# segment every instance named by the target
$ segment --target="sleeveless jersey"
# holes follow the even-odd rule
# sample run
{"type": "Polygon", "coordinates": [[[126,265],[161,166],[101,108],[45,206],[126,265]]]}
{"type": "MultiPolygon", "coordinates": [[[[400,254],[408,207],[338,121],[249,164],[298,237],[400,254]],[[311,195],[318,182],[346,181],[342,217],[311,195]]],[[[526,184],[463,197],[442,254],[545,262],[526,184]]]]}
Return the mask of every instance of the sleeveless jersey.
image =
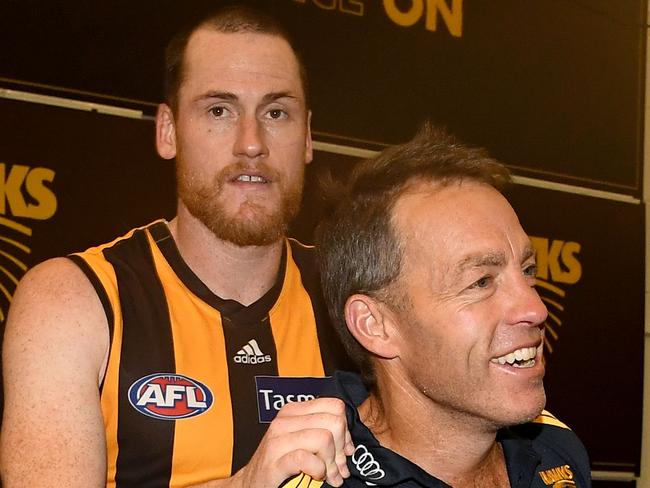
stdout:
{"type": "MultiPolygon", "coordinates": [[[[219,298],[207,288],[184,262],[164,221],[157,221],[102,246],[69,256],[85,273],[95,288],[105,310],[109,325],[110,349],[106,372],[100,389],[107,444],[107,487],[177,487],[228,477],[246,463],[256,448],[268,425],[261,422],[257,378],[294,377],[302,385],[307,377],[323,377],[347,362],[343,349],[328,321],[327,311],[322,299],[313,250],[291,239],[286,241],[279,273],[274,287],[256,302],[248,306],[219,298]]],[[[270,396],[268,388],[265,393],[279,409],[277,398],[298,398],[302,395],[270,396]]]]}

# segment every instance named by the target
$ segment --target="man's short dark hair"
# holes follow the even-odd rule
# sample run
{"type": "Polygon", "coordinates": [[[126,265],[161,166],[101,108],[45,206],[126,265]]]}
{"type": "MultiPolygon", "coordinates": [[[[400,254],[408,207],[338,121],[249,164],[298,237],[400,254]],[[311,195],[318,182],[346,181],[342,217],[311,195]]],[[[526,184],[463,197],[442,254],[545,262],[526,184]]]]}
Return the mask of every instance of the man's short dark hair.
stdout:
{"type": "Polygon", "coordinates": [[[385,303],[394,310],[404,310],[409,301],[392,287],[401,273],[404,244],[402,238],[397,235],[392,220],[392,211],[398,199],[416,185],[423,183],[431,183],[442,187],[467,181],[482,183],[501,191],[510,183],[510,174],[506,167],[488,156],[484,149],[464,146],[444,130],[425,124],[410,142],[386,149],[376,157],[363,161],[354,169],[342,195],[336,195],[337,203],[332,213],[319,226],[317,234],[323,289],[331,318],[349,354],[358,363],[367,388],[375,388],[374,367],[369,353],[353,337],[346,324],[344,310],[346,299],[355,294],[364,294],[385,303]]]}
{"type": "Polygon", "coordinates": [[[176,114],[178,106],[178,93],[184,77],[186,48],[192,34],[200,28],[207,28],[224,33],[252,33],[269,35],[279,37],[287,41],[295,55],[298,64],[300,77],[306,104],[308,99],[308,83],[306,70],[299,54],[289,34],[279,22],[266,12],[242,5],[229,5],[212,11],[182,28],[168,43],[165,53],[165,70],[164,91],[165,101],[176,114]]]}

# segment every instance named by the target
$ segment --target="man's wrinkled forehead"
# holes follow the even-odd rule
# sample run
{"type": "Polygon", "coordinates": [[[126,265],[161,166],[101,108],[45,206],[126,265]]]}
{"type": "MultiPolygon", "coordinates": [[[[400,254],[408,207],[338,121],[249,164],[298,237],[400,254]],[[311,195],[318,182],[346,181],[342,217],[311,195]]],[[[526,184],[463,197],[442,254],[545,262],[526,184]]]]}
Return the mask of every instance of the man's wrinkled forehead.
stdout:
{"type": "Polygon", "coordinates": [[[392,212],[392,223],[397,235],[407,247],[430,256],[445,257],[444,265],[450,271],[491,264],[499,265],[511,260],[513,255],[527,259],[534,254],[533,248],[509,202],[494,187],[481,183],[465,181],[461,183],[421,183],[413,185],[398,198],[392,212]],[[516,252],[509,247],[516,246],[516,252]]]}

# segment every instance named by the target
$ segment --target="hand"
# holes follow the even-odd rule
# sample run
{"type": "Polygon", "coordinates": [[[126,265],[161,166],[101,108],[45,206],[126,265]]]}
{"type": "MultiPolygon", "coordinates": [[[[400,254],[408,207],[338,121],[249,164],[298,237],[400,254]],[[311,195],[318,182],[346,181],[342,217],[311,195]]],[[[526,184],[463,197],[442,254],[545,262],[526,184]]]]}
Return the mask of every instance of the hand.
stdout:
{"type": "Polygon", "coordinates": [[[277,488],[285,479],[302,472],[318,480],[324,480],[332,486],[339,487],[350,474],[346,462],[346,456],[353,455],[354,447],[347,426],[344,403],[340,399],[330,398],[322,398],[309,401],[289,403],[284,406],[270,425],[258,448],[248,464],[236,474],[242,481],[242,486],[253,488],[277,488]]]}

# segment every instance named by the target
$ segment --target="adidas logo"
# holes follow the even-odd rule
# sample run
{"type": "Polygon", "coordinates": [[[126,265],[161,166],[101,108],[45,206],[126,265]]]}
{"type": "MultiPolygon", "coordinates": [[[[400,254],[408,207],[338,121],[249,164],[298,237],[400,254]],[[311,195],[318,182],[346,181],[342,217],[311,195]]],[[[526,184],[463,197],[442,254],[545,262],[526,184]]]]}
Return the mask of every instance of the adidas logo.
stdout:
{"type": "Polygon", "coordinates": [[[261,350],[256,340],[251,338],[236,354],[233,359],[236,363],[245,364],[259,364],[273,361],[270,355],[265,355],[261,350]]]}

